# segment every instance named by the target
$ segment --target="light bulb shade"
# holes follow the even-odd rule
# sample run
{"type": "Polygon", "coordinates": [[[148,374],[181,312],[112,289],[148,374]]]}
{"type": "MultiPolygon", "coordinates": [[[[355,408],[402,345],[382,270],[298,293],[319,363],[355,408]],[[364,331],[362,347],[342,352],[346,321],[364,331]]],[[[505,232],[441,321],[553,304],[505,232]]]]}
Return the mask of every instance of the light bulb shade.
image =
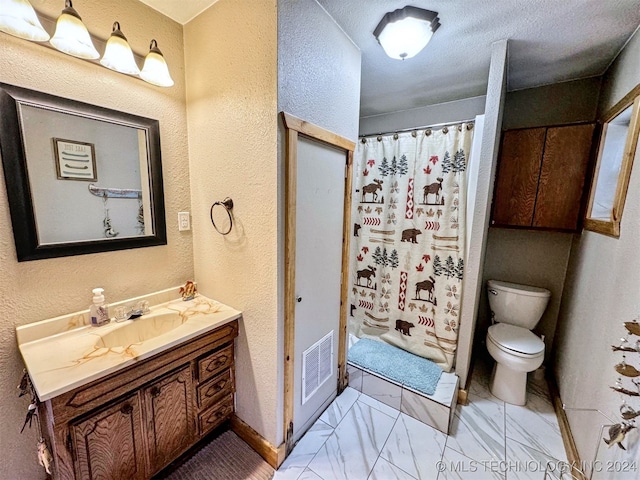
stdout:
{"type": "Polygon", "coordinates": [[[157,86],[166,87],[174,86],[174,82],[171,77],[165,60],[157,45],[156,39],[151,41],[150,50],[145,59],[142,71],[140,73],[140,77],[147,82],[157,86]]]}
{"type": "Polygon", "coordinates": [[[121,32],[119,23],[115,22],[113,26],[113,31],[106,44],[104,55],[100,61],[101,65],[118,72],[133,75],[139,75],[140,71],[136,63],[131,49],[126,38],[121,32]]]}
{"type": "Polygon", "coordinates": [[[78,13],[73,8],[70,0],[66,0],[66,6],[57,20],[55,33],[50,42],[56,49],[64,53],[77,57],[85,59],[97,59],[100,55],[94,46],[87,29],[83,23],[78,13]]]}
{"type": "Polygon", "coordinates": [[[17,37],[29,40],[43,42],[49,40],[50,36],[43,28],[32,6],[28,0],[0,0],[0,31],[10,34],[17,37]]]}
{"type": "Polygon", "coordinates": [[[389,57],[402,60],[414,57],[427,45],[433,34],[440,26],[438,15],[439,13],[410,6],[388,13],[387,12],[374,31],[374,35],[389,57]]]}

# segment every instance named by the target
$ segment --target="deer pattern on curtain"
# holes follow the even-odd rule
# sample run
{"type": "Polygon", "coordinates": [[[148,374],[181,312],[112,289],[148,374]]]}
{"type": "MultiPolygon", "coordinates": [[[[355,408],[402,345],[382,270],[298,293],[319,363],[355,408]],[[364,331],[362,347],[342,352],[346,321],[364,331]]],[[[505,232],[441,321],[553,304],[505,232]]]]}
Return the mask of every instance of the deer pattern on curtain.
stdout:
{"type": "Polygon", "coordinates": [[[466,186],[466,172],[472,138],[472,125],[467,123],[438,130],[425,130],[367,138],[359,143],[355,156],[353,206],[353,238],[351,244],[351,299],[349,331],[358,337],[376,338],[433,361],[447,371],[451,371],[456,351],[464,263],[466,186]]]}

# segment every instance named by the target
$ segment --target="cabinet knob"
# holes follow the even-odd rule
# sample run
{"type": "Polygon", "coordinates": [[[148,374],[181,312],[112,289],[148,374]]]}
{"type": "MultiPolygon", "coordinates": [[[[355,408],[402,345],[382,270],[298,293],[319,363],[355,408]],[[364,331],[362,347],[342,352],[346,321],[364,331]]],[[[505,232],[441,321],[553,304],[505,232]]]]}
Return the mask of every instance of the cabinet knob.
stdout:
{"type": "Polygon", "coordinates": [[[127,415],[131,414],[133,411],[133,407],[131,404],[127,403],[123,405],[121,409],[121,413],[127,415]]]}
{"type": "Polygon", "coordinates": [[[150,395],[153,397],[157,397],[160,393],[160,388],[157,386],[155,386],[150,389],[150,395]]]}
{"type": "Polygon", "coordinates": [[[302,302],[302,298],[301,296],[297,296],[296,299],[297,303],[301,303],[302,302]]]}

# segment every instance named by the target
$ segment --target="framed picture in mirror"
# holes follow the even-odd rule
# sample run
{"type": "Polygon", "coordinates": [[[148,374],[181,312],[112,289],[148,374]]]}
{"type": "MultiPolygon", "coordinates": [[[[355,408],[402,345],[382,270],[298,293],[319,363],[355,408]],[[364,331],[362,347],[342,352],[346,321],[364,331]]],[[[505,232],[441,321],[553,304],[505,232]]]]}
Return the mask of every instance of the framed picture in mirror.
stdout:
{"type": "Polygon", "coordinates": [[[618,238],[620,234],[620,226],[632,168],[637,146],[640,127],[640,84],[606,113],[602,121],[602,128],[599,141],[596,161],[584,223],[584,229],[618,238]]]}

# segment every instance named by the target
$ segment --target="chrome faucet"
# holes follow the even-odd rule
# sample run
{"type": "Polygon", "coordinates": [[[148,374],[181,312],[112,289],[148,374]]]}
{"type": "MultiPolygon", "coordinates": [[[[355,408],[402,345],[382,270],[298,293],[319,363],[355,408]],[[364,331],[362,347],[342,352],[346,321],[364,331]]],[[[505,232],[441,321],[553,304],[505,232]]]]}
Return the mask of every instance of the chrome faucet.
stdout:
{"type": "Polygon", "coordinates": [[[124,321],[130,319],[135,319],[147,314],[150,310],[148,301],[141,301],[132,306],[130,304],[129,306],[123,305],[116,307],[115,312],[115,319],[119,322],[124,321]]]}

